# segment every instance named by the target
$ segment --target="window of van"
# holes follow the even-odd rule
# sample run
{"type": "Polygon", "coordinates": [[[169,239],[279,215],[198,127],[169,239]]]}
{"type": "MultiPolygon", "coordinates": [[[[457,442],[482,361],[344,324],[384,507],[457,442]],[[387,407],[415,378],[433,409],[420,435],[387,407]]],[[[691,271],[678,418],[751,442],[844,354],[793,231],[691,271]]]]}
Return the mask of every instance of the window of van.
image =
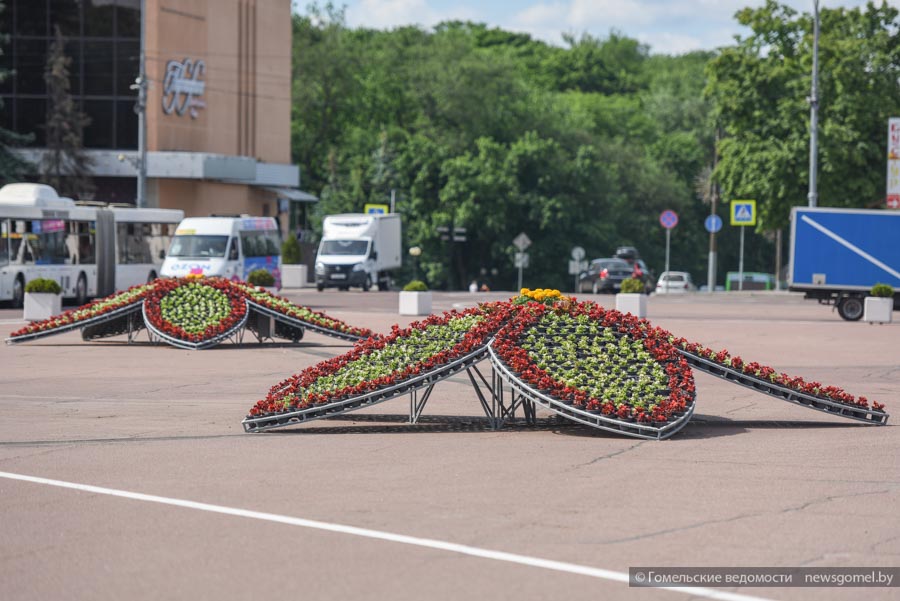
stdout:
{"type": "Polygon", "coordinates": [[[276,256],[280,255],[280,240],[277,233],[269,231],[249,231],[241,233],[240,237],[242,250],[245,257],[257,257],[276,256]]]}
{"type": "Polygon", "coordinates": [[[229,236],[225,235],[176,235],[173,239],[168,255],[174,257],[206,258],[209,257],[224,257],[228,241],[229,236]]]}

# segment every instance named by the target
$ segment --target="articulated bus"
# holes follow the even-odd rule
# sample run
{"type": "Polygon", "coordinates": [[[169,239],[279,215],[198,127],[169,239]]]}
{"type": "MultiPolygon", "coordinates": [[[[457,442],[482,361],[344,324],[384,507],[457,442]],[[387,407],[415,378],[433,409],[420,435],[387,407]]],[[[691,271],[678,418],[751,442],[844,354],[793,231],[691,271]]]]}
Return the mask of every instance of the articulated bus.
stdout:
{"type": "Polygon", "coordinates": [[[21,306],[26,283],[35,278],[49,278],[57,281],[63,287],[63,295],[82,305],[89,297],[109,295],[116,291],[156,279],[177,224],[183,219],[183,210],[144,209],[87,202],[83,203],[60,197],[52,187],[39,184],[16,183],[0,187],[0,301],[12,301],[15,306],[21,306]]]}

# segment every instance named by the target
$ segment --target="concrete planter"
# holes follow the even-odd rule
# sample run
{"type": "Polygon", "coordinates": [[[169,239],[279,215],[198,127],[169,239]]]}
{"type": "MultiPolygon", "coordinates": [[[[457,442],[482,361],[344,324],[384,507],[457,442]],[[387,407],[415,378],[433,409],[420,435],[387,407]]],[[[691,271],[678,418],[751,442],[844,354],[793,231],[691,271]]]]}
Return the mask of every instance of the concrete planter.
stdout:
{"type": "Polygon", "coordinates": [[[401,291],[399,295],[399,314],[404,315],[430,315],[432,311],[432,291],[420,292],[415,292],[401,291]]]}
{"type": "Polygon", "coordinates": [[[616,310],[625,313],[630,313],[636,317],[643,318],[647,317],[647,295],[638,293],[618,293],[616,296],[616,310]]]}
{"type": "Polygon", "coordinates": [[[308,271],[307,265],[303,264],[282,264],[281,269],[281,283],[283,288],[302,288],[307,285],[308,271]]]}
{"type": "Polygon", "coordinates": [[[864,309],[863,320],[872,323],[891,323],[892,319],[893,303],[893,298],[889,297],[866,297],[864,303],[864,309]]]}
{"type": "Polygon", "coordinates": [[[24,319],[27,321],[39,321],[44,320],[61,313],[61,309],[62,299],[61,295],[48,293],[25,293],[24,298],[24,319]]]}

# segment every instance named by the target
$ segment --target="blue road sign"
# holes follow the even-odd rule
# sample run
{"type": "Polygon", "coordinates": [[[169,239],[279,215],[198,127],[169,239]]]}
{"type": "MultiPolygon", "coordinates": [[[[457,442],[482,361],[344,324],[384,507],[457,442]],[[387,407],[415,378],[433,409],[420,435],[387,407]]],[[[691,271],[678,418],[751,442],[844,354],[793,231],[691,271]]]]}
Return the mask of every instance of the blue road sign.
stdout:
{"type": "Polygon", "coordinates": [[[722,229],[723,224],[723,220],[717,215],[709,215],[705,220],[704,224],[707,231],[711,233],[716,233],[722,229]]]}
{"type": "Polygon", "coordinates": [[[660,215],[659,221],[664,228],[668,229],[672,229],[677,225],[678,221],[678,216],[674,211],[670,210],[664,210],[660,215]]]}

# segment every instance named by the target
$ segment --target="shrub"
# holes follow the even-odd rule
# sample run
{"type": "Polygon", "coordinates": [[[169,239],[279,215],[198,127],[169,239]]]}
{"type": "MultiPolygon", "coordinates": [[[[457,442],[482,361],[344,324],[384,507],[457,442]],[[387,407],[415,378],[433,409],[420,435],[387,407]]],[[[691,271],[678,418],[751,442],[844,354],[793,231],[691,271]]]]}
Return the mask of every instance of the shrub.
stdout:
{"type": "Polygon", "coordinates": [[[296,237],[289,235],[282,245],[281,250],[282,264],[300,264],[302,259],[301,253],[301,249],[296,237]]]}
{"type": "Polygon", "coordinates": [[[411,280],[408,284],[404,286],[403,291],[414,292],[421,292],[428,291],[428,287],[423,281],[419,280],[411,280]]]}
{"type": "Polygon", "coordinates": [[[248,278],[249,283],[256,286],[270,287],[275,284],[275,278],[267,269],[257,269],[250,272],[248,278]]]}
{"type": "Polygon", "coordinates": [[[45,278],[37,278],[27,282],[25,289],[25,293],[40,293],[61,294],[63,290],[57,281],[45,278]]]}
{"type": "Polygon", "coordinates": [[[635,278],[628,278],[622,282],[621,287],[621,293],[644,293],[644,286],[643,282],[639,279],[635,278]]]}
{"type": "Polygon", "coordinates": [[[870,294],[875,297],[894,297],[894,291],[893,287],[887,284],[881,283],[876,283],[872,288],[870,294]]]}

